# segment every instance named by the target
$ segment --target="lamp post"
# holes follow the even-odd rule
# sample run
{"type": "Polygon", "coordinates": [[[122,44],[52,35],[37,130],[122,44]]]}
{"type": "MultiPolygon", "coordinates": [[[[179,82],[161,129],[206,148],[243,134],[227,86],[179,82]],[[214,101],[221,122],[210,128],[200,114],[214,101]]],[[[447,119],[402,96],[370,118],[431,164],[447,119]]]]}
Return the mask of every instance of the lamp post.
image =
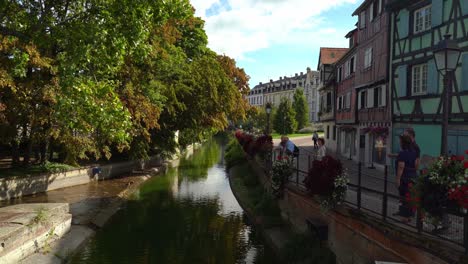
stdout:
{"type": "Polygon", "coordinates": [[[271,103],[267,101],[265,109],[266,111],[267,117],[266,134],[269,135],[270,133],[270,116],[272,109],[271,103]]]}
{"type": "MultiPolygon", "coordinates": [[[[265,108],[265,109],[267,116],[266,135],[270,135],[270,115],[272,110],[272,106],[270,102],[267,102],[265,108]]],[[[272,161],[272,150],[271,148],[269,152],[268,150],[268,156],[266,162],[266,166],[268,175],[270,174],[272,161]]],[[[273,149],[273,146],[272,147],[273,149]]]]}
{"type": "Polygon", "coordinates": [[[457,67],[461,53],[461,50],[455,40],[450,39],[451,35],[445,35],[443,40],[440,41],[434,50],[434,58],[436,65],[438,71],[443,77],[444,90],[442,99],[444,100],[443,105],[442,133],[441,150],[441,154],[447,156],[448,154],[448,136],[449,116],[451,111],[452,89],[453,74],[457,67]]]}

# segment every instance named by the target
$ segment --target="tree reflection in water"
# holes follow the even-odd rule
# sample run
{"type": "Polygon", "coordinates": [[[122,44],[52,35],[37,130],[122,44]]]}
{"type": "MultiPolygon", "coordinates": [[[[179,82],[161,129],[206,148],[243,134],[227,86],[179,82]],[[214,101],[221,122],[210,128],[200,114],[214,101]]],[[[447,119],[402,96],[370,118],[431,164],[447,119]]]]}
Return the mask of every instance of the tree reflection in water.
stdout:
{"type": "Polygon", "coordinates": [[[221,156],[221,146],[215,141],[205,143],[191,158],[182,159],[179,168],[169,170],[166,175],[153,178],[143,185],[126,207],[115,216],[78,255],[73,258],[72,263],[189,263],[274,263],[273,254],[266,248],[254,229],[245,222],[242,210],[231,193],[224,169],[219,163],[221,156]]]}

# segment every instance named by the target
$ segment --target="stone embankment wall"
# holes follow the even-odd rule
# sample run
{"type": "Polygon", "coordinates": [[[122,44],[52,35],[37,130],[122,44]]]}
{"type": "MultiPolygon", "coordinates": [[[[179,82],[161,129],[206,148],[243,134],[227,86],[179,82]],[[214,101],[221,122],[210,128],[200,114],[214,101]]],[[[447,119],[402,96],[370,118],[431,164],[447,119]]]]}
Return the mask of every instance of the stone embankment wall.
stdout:
{"type": "Polygon", "coordinates": [[[94,180],[104,180],[113,178],[120,175],[132,173],[131,171],[145,169],[153,167],[157,167],[162,164],[162,160],[158,157],[153,157],[147,161],[129,161],[98,166],[101,171],[98,175],[93,175],[93,167],[87,167],[60,173],[35,175],[24,177],[10,177],[0,179],[0,200],[6,200],[18,197],[40,193],[49,191],[88,183],[94,180]]]}
{"type": "Polygon", "coordinates": [[[281,207],[288,217],[291,223],[296,226],[301,226],[306,219],[311,219],[320,220],[328,225],[328,245],[335,252],[340,263],[373,263],[376,261],[382,261],[402,263],[411,263],[438,264],[455,263],[445,261],[416,244],[410,237],[405,237],[403,229],[389,224],[385,225],[374,220],[355,214],[348,208],[344,207],[333,211],[325,212],[321,209],[317,201],[303,192],[292,187],[286,188],[284,200],[281,203],[281,207]]]}
{"type": "MultiPolygon", "coordinates": [[[[404,263],[444,264],[457,262],[464,253],[453,246],[441,243],[430,238],[421,236],[396,225],[382,221],[367,214],[358,212],[351,208],[346,206],[327,212],[322,211],[316,200],[303,191],[292,186],[285,187],[284,196],[280,201],[280,207],[282,211],[282,216],[298,230],[302,232],[307,231],[306,219],[312,219],[325,223],[328,227],[328,246],[337,256],[338,263],[373,263],[377,261],[404,263]]],[[[249,160],[257,175],[259,175],[262,183],[267,186],[271,183],[264,170],[255,160],[249,160]]]]}

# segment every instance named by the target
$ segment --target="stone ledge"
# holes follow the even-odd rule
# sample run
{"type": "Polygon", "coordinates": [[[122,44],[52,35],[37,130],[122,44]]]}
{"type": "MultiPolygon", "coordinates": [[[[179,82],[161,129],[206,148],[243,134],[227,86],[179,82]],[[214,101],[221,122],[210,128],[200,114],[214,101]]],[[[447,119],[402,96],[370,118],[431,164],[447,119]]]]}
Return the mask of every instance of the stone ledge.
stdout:
{"type": "Polygon", "coordinates": [[[61,237],[70,230],[72,216],[69,213],[69,205],[60,203],[58,204],[28,204],[16,205],[8,207],[0,208],[0,243],[1,247],[0,256],[0,263],[17,263],[24,258],[48,244],[61,237]]]}

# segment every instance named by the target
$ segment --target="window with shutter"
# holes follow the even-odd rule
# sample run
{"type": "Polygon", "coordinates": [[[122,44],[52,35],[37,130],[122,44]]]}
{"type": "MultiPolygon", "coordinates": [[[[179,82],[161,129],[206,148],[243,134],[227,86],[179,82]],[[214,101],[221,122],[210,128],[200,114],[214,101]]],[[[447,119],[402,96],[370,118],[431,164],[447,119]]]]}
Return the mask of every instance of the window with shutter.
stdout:
{"type": "Polygon", "coordinates": [[[361,100],[362,91],[358,93],[358,109],[362,109],[361,102],[362,98],[361,100]]]}
{"type": "Polygon", "coordinates": [[[462,57],[462,80],[460,90],[463,91],[468,91],[468,53],[464,53],[462,57]]]}
{"type": "Polygon", "coordinates": [[[366,108],[367,104],[367,91],[362,91],[361,94],[361,99],[360,108],[362,109],[366,108]]]}
{"type": "Polygon", "coordinates": [[[355,65],[356,61],[355,63],[355,57],[353,56],[350,60],[350,74],[354,73],[355,72],[355,68],[356,64],[355,65]]]}
{"type": "Polygon", "coordinates": [[[439,74],[434,60],[430,60],[428,63],[428,72],[427,89],[427,93],[430,94],[437,94],[439,89],[439,74]]]}
{"type": "Polygon", "coordinates": [[[399,37],[401,38],[405,38],[408,36],[409,30],[409,11],[406,9],[402,9],[399,14],[398,18],[399,20],[397,26],[398,24],[398,29],[399,37]]]}
{"type": "Polygon", "coordinates": [[[386,106],[386,105],[387,92],[386,85],[382,85],[381,88],[381,103],[378,105],[382,107],[386,106]]]}
{"type": "Polygon", "coordinates": [[[360,15],[360,19],[359,17],[360,23],[360,27],[361,29],[365,28],[366,24],[366,18],[365,11],[362,11],[360,15]]]}
{"type": "Polygon", "coordinates": [[[351,92],[348,92],[346,95],[346,109],[350,109],[351,107],[351,92]]]}
{"type": "Polygon", "coordinates": [[[429,64],[426,63],[422,64],[416,65],[412,67],[412,94],[415,95],[423,95],[427,93],[428,73],[428,65],[429,64]]]}
{"type": "Polygon", "coordinates": [[[368,89],[367,92],[367,108],[372,108],[374,105],[374,89],[368,89]]]}
{"type": "Polygon", "coordinates": [[[407,65],[401,65],[403,66],[399,66],[397,70],[398,77],[398,81],[397,85],[398,85],[397,89],[398,93],[398,97],[403,97],[407,96],[407,85],[408,69],[407,65]]]}
{"type": "Polygon", "coordinates": [[[380,106],[381,98],[381,91],[380,87],[378,87],[373,89],[374,93],[373,103],[374,101],[373,107],[376,108],[379,106],[380,106]]]}
{"type": "MultiPolygon", "coordinates": [[[[422,8],[415,11],[414,14],[414,33],[418,33],[431,29],[432,25],[432,11],[431,6],[427,6],[422,8]]],[[[441,5],[440,10],[442,10],[442,6],[441,5]]],[[[439,1],[443,1],[441,0],[436,0],[439,1]]]]}

